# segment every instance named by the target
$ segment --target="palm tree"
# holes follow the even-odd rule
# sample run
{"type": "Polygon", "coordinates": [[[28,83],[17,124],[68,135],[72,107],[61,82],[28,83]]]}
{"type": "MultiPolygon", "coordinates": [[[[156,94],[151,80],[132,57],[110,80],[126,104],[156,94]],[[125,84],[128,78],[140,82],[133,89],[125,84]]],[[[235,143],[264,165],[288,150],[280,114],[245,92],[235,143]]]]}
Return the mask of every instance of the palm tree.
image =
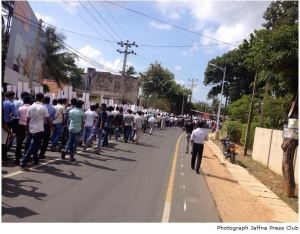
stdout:
{"type": "Polygon", "coordinates": [[[135,75],[138,73],[134,70],[136,69],[132,66],[129,66],[125,72],[125,75],[132,76],[130,75],[135,75]]]}
{"type": "MultiPolygon", "coordinates": [[[[71,77],[77,76],[82,73],[82,69],[78,68],[75,62],[77,58],[77,54],[66,52],[66,49],[63,43],[65,37],[63,34],[57,33],[55,28],[47,27],[45,33],[47,37],[47,41],[46,48],[47,55],[45,65],[45,78],[48,79],[55,80],[59,86],[61,82],[68,83],[71,81],[71,77]]],[[[81,82],[81,80],[78,81],[81,82]]]]}

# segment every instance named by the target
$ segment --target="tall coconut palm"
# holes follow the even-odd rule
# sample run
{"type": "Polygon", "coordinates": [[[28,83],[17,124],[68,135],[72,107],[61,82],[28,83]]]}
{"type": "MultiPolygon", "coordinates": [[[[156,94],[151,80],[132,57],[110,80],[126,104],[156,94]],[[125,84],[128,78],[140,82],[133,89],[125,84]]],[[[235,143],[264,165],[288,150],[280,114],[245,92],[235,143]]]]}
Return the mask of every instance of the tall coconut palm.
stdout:
{"type": "MultiPolygon", "coordinates": [[[[76,54],[67,52],[63,42],[65,38],[64,34],[57,33],[55,28],[47,27],[45,33],[47,37],[47,42],[46,47],[47,55],[45,65],[45,78],[48,79],[54,80],[60,85],[61,82],[65,83],[69,83],[75,74],[77,78],[83,72],[82,69],[78,68],[75,62],[77,57],[76,54]]],[[[81,79],[78,79],[78,82],[81,82],[81,79]]]]}
{"type": "Polygon", "coordinates": [[[134,70],[136,69],[132,66],[129,66],[125,72],[125,74],[129,76],[134,75],[136,75],[138,73],[134,70]]]}

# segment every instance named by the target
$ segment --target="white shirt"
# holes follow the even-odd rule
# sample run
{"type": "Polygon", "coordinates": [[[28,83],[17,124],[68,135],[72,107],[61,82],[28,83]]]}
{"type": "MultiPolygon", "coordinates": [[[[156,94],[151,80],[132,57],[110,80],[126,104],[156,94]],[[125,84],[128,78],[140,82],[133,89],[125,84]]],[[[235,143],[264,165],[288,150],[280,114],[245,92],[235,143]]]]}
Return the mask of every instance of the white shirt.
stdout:
{"type": "Polygon", "coordinates": [[[198,128],[194,130],[193,130],[190,140],[194,142],[195,143],[200,144],[204,144],[204,140],[207,138],[208,134],[207,130],[202,128],[198,128]]]}
{"type": "Polygon", "coordinates": [[[153,116],[149,118],[148,122],[153,123],[157,122],[156,121],[155,116],[154,118],[153,116]]]}
{"type": "Polygon", "coordinates": [[[97,116],[96,112],[94,111],[89,110],[85,112],[85,122],[84,126],[87,126],[92,127],[94,125],[94,121],[97,116]]]}
{"type": "Polygon", "coordinates": [[[53,120],[53,124],[56,124],[63,123],[63,115],[65,111],[65,107],[62,105],[58,103],[55,107],[54,105],[54,107],[56,111],[56,118],[57,119],[53,120]]]}
{"type": "Polygon", "coordinates": [[[137,115],[138,116],[135,116],[134,120],[135,126],[137,129],[141,129],[142,128],[143,120],[141,116],[137,115]]]}
{"type": "Polygon", "coordinates": [[[49,116],[47,108],[40,102],[34,102],[28,109],[27,114],[27,118],[30,118],[29,127],[29,133],[33,133],[44,132],[44,126],[45,118],[48,118],[49,116]]]}

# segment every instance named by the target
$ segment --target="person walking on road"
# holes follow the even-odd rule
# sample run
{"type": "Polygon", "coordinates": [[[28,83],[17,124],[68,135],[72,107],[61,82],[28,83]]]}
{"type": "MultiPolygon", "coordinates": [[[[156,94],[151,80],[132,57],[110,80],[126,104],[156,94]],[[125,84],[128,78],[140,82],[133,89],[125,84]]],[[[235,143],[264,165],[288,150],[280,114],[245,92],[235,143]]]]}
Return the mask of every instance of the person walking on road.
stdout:
{"type": "Polygon", "coordinates": [[[148,121],[150,125],[150,132],[149,132],[150,134],[151,136],[154,131],[155,123],[156,123],[156,119],[154,115],[150,117],[148,121]]]}
{"type": "Polygon", "coordinates": [[[50,125],[49,124],[45,122],[44,125],[44,133],[43,135],[41,149],[39,155],[39,159],[45,159],[45,154],[47,150],[48,145],[50,140],[51,134],[51,130],[50,126],[51,125],[52,127],[53,125],[53,120],[55,119],[56,115],[56,111],[54,107],[50,105],[50,99],[49,97],[45,97],[44,100],[44,106],[47,108],[49,116],[49,120],[51,123],[50,125]]]}
{"type": "Polygon", "coordinates": [[[18,130],[16,135],[17,143],[15,154],[15,165],[20,165],[20,161],[22,153],[22,146],[24,141],[26,137],[26,133],[27,127],[26,129],[27,119],[27,112],[30,106],[31,98],[30,96],[26,96],[23,100],[23,105],[18,109],[19,121],[18,126],[18,130]]]}
{"type": "Polygon", "coordinates": [[[86,145],[86,147],[91,146],[92,142],[94,138],[94,137],[98,135],[97,149],[96,153],[99,154],[100,154],[101,145],[102,141],[102,136],[106,120],[107,120],[106,104],[102,103],[101,106],[101,110],[98,115],[98,121],[95,127],[93,128],[92,133],[88,139],[86,145]]]}
{"type": "Polygon", "coordinates": [[[161,130],[165,130],[166,122],[166,118],[164,114],[163,114],[161,118],[161,126],[160,124],[161,130]]]}
{"type": "Polygon", "coordinates": [[[132,110],[128,109],[130,110],[127,110],[128,114],[124,115],[123,119],[124,125],[124,142],[127,143],[129,138],[129,140],[131,140],[131,136],[133,128],[134,122],[134,117],[132,110]]]}
{"type": "Polygon", "coordinates": [[[55,106],[54,107],[56,111],[56,117],[54,121],[53,122],[54,127],[54,131],[52,135],[52,140],[51,138],[52,144],[51,149],[52,151],[56,151],[57,149],[58,143],[61,137],[63,130],[64,116],[65,108],[63,105],[63,99],[61,98],[59,99],[58,100],[58,104],[55,106]]]}
{"type": "Polygon", "coordinates": [[[115,114],[114,121],[115,135],[115,139],[117,142],[120,136],[121,130],[122,132],[123,120],[123,108],[121,107],[116,115],[115,114]]]}
{"type": "Polygon", "coordinates": [[[69,125],[68,123],[69,136],[68,141],[66,145],[65,150],[62,150],[61,158],[65,160],[65,155],[70,152],[70,161],[76,161],[75,157],[76,149],[79,143],[84,120],[84,113],[82,109],[83,102],[79,99],[76,104],[76,108],[73,108],[69,113],[69,125]]]}
{"type": "Polygon", "coordinates": [[[27,115],[27,130],[29,133],[29,140],[28,138],[29,145],[28,149],[25,153],[21,161],[21,162],[20,166],[24,169],[26,169],[26,165],[32,154],[34,158],[34,164],[37,165],[39,164],[39,158],[37,154],[43,137],[44,131],[44,126],[45,122],[51,125],[50,121],[49,120],[49,114],[47,109],[43,104],[44,99],[44,95],[41,93],[37,93],[36,96],[36,101],[28,108],[27,115]]]}
{"type": "Polygon", "coordinates": [[[142,112],[140,111],[138,111],[137,114],[134,119],[134,127],[136,130],[136,132],[135,143],[138,144],[140,139],[141,133],[142,135],[143,120],[141,114],[142,116],[142,112]]]}
{"type": "Polygon", "coordinates": [[[208,132],[203,129],[204,125],[204,123],[202,122],[198,122],[197,124],[197,128],[194,130],[193,131],[191,135],[192,153],[191,163],[191,167],[194,171],[195,168],[197,174],[199,174],[200,167],[201,165],[202,157],[204,146],[204,141],[208,139],[208,132]],[[197,158],[196,169],[195,167],[196,157],[197,158]]]}
{"type": "Polygon", "coordinates": [[[191,135],[194,129],[194,126],[191,119],[189,119],[185,126],[186,134],[186,153],[189,153],[189,147],[191,135]]]}
{"type": "Polygon", "coordinates": [[[87,141],[90,136],[92,132],[92,130],[95,125],[97,118],[96,107],[95,105],[91,105],[89,110],[85,112],[85,122],[84,127],[83,142],[85,146],[87,142],[87,141]]]}

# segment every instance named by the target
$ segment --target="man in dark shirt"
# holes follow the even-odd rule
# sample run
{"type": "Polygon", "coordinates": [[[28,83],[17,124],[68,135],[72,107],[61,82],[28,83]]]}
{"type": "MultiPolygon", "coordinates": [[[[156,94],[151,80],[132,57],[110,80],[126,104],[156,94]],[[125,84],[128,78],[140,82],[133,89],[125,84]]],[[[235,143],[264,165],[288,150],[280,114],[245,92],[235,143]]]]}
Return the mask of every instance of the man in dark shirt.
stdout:
{"type": "Polygon", "coordinates": [[[119,137],[120,137],[120,133],[122,129],[123,123],[123,109],[122,106],[119,110],[119,113],[117,113],[114,119],[115,134],[115,138],[117,142],[119,137]]]}
{"type": "Polygon", "coordinates": [[[105,123],[107,119],[106,104],[102,103],[104,104],[101,104],[101,110],[99,114],[98,121],[98,122],[92,132],[92,133],[87,141],[86,145],[89,146],[90,146],[95,135],[98,135],[97,151],[95,152],[98,154],[100,154],[101,143],[102,141],[102,136],[105,125],[105,123]]]}
{"type": "Polygon", "coordinates": [[[189,145],[192,132],[194,129],[194,124],[193,124],[191,119],[188,119],[188,120],[185,125],[186,133],[186,153],[189,153],[189,145]]]}

